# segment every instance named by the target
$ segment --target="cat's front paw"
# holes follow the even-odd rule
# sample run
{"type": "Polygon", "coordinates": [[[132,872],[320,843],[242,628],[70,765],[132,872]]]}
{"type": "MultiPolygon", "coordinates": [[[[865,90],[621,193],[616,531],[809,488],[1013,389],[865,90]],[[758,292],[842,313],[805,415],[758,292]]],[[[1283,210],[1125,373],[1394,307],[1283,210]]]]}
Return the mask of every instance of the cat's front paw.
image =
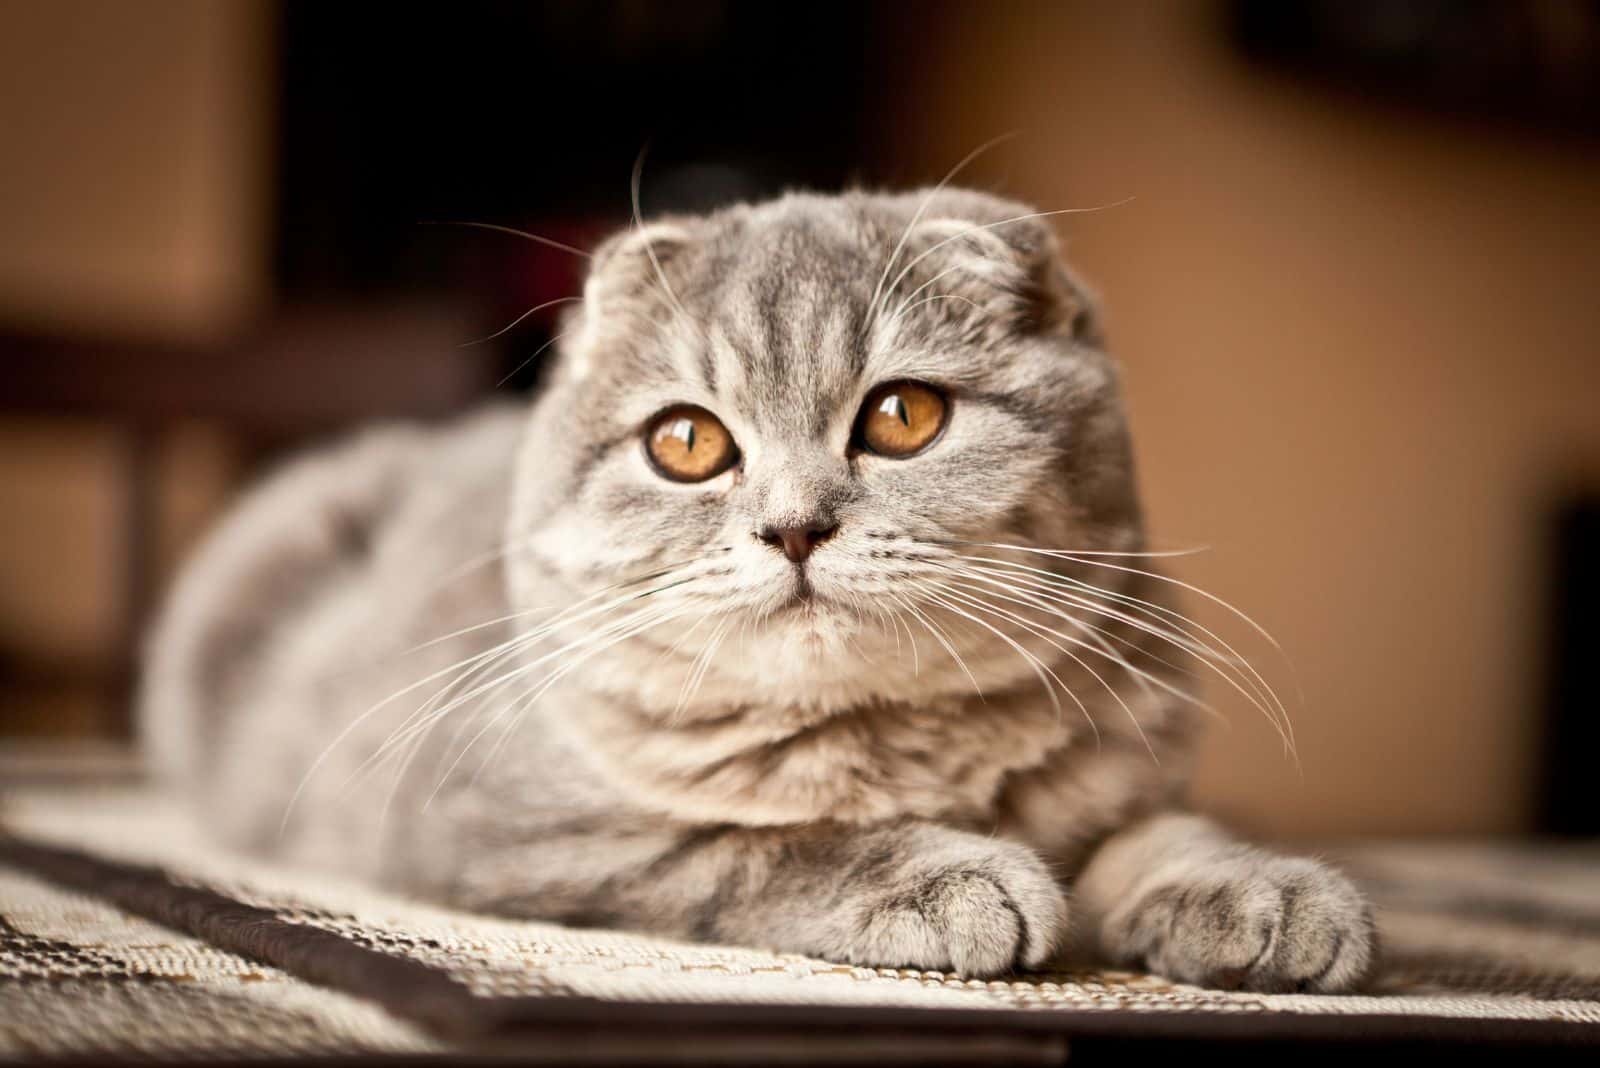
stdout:
{"type": "Polygon", "coordinates": [[[1204,986],[1270,992],[1333,992],[1349,989],[1365,977],[1373,960],[1375,933],[1370,907],[1345,876],[1316,861],[1252,853],[1234,860],[1208,863],[1173,880],[1159,883],[1107,917],[1103,938],[1117,957],[1179,980],[1204,986]]]}
{"type": "Polygon", "coordinates": [[[948,849],[913,859],[882,886],[873,888],[862,903],[847,956],[853,963],[952,971],[977,978],[1041,964],[1057,949],[1066,931],[1067,907],[1063,892],[1042,860],[1029,850],[1013,843],[974,838],[965,856],[950,856],[948,849]]]}

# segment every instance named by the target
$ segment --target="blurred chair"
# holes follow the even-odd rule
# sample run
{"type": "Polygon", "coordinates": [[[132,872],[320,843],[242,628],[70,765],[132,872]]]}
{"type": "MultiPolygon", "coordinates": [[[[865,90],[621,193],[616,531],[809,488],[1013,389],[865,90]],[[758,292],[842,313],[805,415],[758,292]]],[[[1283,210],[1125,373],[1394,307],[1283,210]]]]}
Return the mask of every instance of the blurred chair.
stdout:
{"type": "Polygon", "coordinates": [[[0,417],[77,417],[116,427],[121,439],[121,591],[107,591],[118,597],[116,653],[107,663],[87,666],[97,679],[84,679],[85,665],[55,666],[16,658],[0,666],[6,684],[88,683],[103,693],[109,719],[103,732],[123,739],[131,733],[129,706],[141,630],[159,593],[158,552],[163,442],[174,426],[191,421],[220,426],[247,472],[290,449],[343,428],[375,419],[438,418],[460,411],[492,390],[503,373],[503,353],[490,347],[461,347],[473,327],[449,305],[407,304],[300,311],[273,322],[258,335],[210,349],[20,335],[0,338],[6,374],[0,377],[0,417]]]}

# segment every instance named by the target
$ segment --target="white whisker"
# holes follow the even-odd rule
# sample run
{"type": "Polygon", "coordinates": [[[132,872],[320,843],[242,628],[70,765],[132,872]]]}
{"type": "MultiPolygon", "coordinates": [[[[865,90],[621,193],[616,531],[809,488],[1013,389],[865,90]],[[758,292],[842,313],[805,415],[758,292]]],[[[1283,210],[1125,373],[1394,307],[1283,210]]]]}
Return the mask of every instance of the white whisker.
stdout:
{"type": "Polygon", "coordinates": [[[939,249],[952,242],[973,234],[1033,219],[1052,217],[1061,215],[1091,213],[1117,207],[1129,202],[1131,197],[1115,203],[1088,208],[1066,209],[1028,213],[1011,217],[986,224],[974,225],[938,241],[907,262],[887,288],[887,292],[893,292],[916,265],[939,249]]]}
{"type": "Polygon", "coordinates": [[[419,225],[436,226],[459,226],[503,233],[519,237],[529,241],[567,252],[585,259],[592,259],[592,254],[574,246],[529,232],[498,224],[471,221],[453,220],[424,220],[419,225]]]}
{"type": "Polygon", "coordinates": [[[1017,132],[1011,131],[985,142],[970,152],[957,163],[924,198],[903,231],[883,269],[868,304],[864,320],[863,332],[871,327],[876,317],[881,297],[885,296],[884,283],[903,250],[908,239],[934,199],[966,166],[993,147],[1017,136],[1017,132]]]}
{"type": "Polygon", "coordinates": [[[901,599],[901,602],[907,609],[951,656],[960,668],[968,677],[981,701],[986,701],[982,688],[961,655],[940,628],[927,617],[926,613],[920,610],[912,600],[901,599]]]}
{"type": "Polygon", "coordinates": [[[545,342],[528,357],[520,363],[496,383],[495,389],[502,387],[525,368],[535,361],[542,353],[574,331],[577,328],[570,328],[555,334],[545,342]]]}
{"type": "MultiPolygon", "coordinates": [[[[1280,735],[1288,752],[1298,762],[1297,750],[1287,708],[1256,668],[1229,643],[1209,628],[1171,608],[1127,594],[1115,592],[1057,572],[1007,560],[978,556],[963,556],[957,558],[1012,570],[1020,569],[1045,580],[1051,587],[1049,594],[1089,611],[1115,619],[1185,649],[1225,681],[1265,715],[1280,735]],[[1091,601],[1090,597],[1121,603],[1141,611],[1176,621],[1179,632],[1170,631],[1163,620],[1148,621],[1091,601]],[[1225,650],[1226,656],[1207,645],[1184,627],[1193,627],[1225,650]],[[1237,678],[1222,668],[1228,667],[1239,673],[1237,678]]],[[[1157,577],[1154,573],[1091,561],[1080,562],[1157,577]]],[[[1029,550],[1057,558],[1068,558],[1054,551],[1029,550]]],[[[987,545],[984,547],[1026,549],[1020,546],[987,545]]]]}
{"type": "Polygon", "coordinates": [[[946,609],[971,620],[997,636],[1020,656],[1040,680],[1060,722],[1062,709],[1051,682],[1060,687],[1078,707],[1098,737],[1098,731],[1085,705],[1049,666],[1045,664],[1020,644],[996,628],[946,600],[945,594],[955,595],[944,584],[934,583],[934,588],[939,591],[928,596],[946,609]]]}
{"type": "MultiPolygon", "coordinates": [[[[1151,693],[1153,687],[1213,714],[1218,714],[1213,707],[1196,696],[1175,686],[1156,675],[1135,666],[1103,640],[1094,644],[1062,633],[1046,625],[1026,620],[1018,614],[1011,613],[1017,622],[1043,637],[1049,635],[1076,646],[1095,652],[1123,668],[1146,693],[1151,693]]],[[[999,594],[963,583],[954,583],[976,594],[981,591],[1014,603],[1046,613],[1095,636],[1096,628],[1039,598],[1019,589],[999,594]]],[[[974,575],[972,577],[1004,590],[1008,588],[1006,584],[974,575]]],[[[1050,641],[1053,646],[1070,655],[1068,651],[1050,641]]]]}
{"type": "Polygon", "coordinates": [[[640,191],[643,167],[649,148],[648,141],[641,149],[634,164],[630,184],[630,191],[634,226],[641,234],[645,250],[661,287],[676,312],[685,320],[695,322],[683,306],[669,282],[648,233],[643,224],[640,191]]]}
{"type": "Polygon", "coordinates": [[[582,298],[578,296],[568,296],[550,300],[533,306],[518,316],[505,326],[490,335],[462,344],[461,348],[474,347],[495,339],[507,333],[538,312],[558,304],[566,303],[581,302],[582,298]]]}

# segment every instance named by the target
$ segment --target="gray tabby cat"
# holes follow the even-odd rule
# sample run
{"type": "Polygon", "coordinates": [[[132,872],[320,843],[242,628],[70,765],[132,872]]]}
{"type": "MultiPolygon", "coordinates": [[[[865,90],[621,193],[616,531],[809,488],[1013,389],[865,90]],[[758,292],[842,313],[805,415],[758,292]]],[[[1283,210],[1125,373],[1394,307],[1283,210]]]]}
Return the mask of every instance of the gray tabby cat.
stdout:
{"type": "Polygon", "coordinates": [[[802,195],[634,228],[602,245],[538,399],[440,428],[381,428],[297,463],[250,497],[182,576],[150,652],[144,710],[151,749],[226,839],[295,860],[337,867],[474,910],[770,947],[866,965],[946,969],[980,977],[1041,964],[1070,943],[1189,982],[1265,990],[1344,990],[1364,977],[1374,952],[1369,909],[1347,880],[1326,866],[1245,846],[1181,806],[1198,713],[1188,688],[1206,671],[1273,709],[1261,679],[1168,604],[1172,584],[1149,569],[1115,367],[1101,345],[1094,306],[1062,264],[1049,226],[1023,206],[974,193],[941,190],[910,195],[802,195]]]}

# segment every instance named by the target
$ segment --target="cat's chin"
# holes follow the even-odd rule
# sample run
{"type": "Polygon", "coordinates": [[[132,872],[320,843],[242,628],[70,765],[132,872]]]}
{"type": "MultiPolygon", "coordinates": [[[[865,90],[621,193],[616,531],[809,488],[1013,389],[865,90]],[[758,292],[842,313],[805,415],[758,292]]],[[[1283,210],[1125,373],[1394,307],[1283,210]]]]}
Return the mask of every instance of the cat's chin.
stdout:
{"type": "Polygon", "coordinates": [[[795,591],[762,616],[760,630],[764,637],[778,643],[789,653],[813,653],[820,656],[829,653],[854,636],[859,627],[859,619],[841,602],[807,587],[795,591]]]}

